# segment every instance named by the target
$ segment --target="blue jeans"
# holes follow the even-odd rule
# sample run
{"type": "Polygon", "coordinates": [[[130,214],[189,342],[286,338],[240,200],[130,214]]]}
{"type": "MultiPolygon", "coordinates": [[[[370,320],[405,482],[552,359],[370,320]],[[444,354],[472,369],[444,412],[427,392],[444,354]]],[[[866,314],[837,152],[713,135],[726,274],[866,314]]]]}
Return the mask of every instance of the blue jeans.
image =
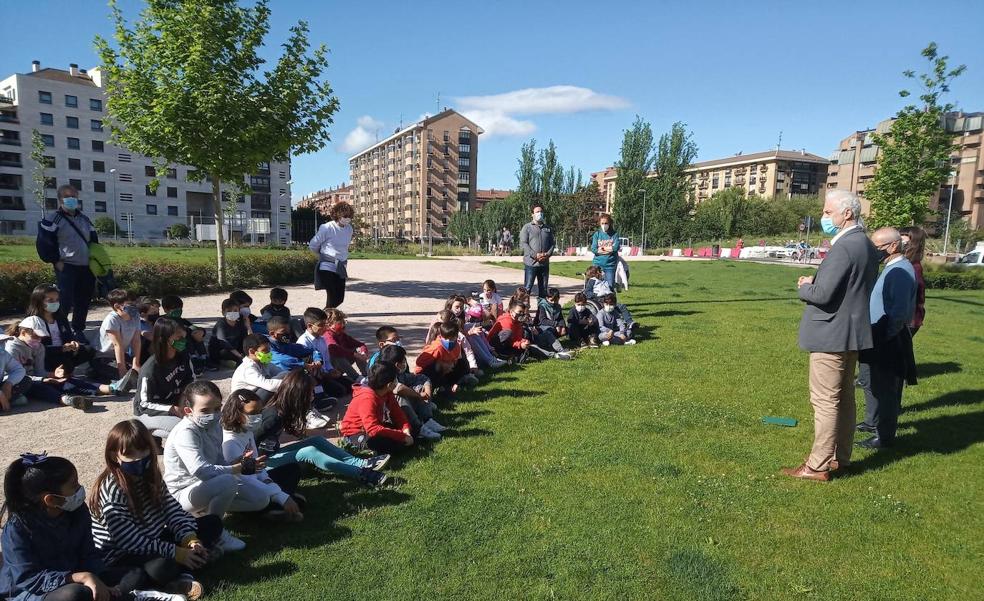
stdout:
{"type": "Polygon", "coordinates": [[[333,444],[323,437],[314,436],[292,444],[287,445],[268,457],[267,462],[268,469],[273,469],[277,467],[291,463],[309,463],[321,470],[338,474],[352,478],[358,478],[365,465],[364,460],[354,456],[333,444]]]}
{"type": "Polygon", "coordinates": [[[538,287],[537,294],[538,298],[545,298],[547,295],[549,276],[549,263],[545,264],[531,266],[527,265],[524,266],[525,278],[524,286],[532,296],[533,292],[532,287],[535,279],[537,281],[538,287]]]}
{"type": "Polygon", "coordinates": [[[88,311],[95,287],[96,279],[88,266],[73,265],[65,263],[61,271],[55,269],[56,280],[60,293],[61,311],[66,315],[72,311],[71,326],[76,333],[83,333],[85,329],[88,311]]]}
{"type": "Polygon", "coordinates": [[[603,266],[601,268],[604,274],[605,280],[609,285],[612,291],[615,291],[615,282],[616,266],[607,267],[603,266]]]}

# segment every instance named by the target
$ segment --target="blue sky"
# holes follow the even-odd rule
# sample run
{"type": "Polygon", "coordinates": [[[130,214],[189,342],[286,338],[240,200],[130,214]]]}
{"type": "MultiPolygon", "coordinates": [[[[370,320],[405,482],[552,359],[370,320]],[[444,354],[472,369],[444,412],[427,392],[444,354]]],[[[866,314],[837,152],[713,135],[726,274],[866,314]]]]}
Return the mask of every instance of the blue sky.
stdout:
{"type": "MultiPolygon", "coordinates": [[[[294,159],[294,197],[347,181],[350,150],[392,132],[402,120],[406,125],[440,106],[471,110],[489,132],[480,139],[478,187],[512,188],[520,145],[529,138],[556,142],[562,162],[591,173],[616,161],[623,131],[638,113],[652,123],[657,135],[679,119],[692,129],[701,160],[774,148],[781,130],[783,147],[828,155],[842,138],[892,115],[903,103],[896,93],[904,84],[903,69],[924,67],[919,51],[932,40],[957,64],[966,63],[969,69],[953,86],[950,99],[966,111],[984,111],[984,51],[980,45],[980,2],[955,0],[935,7],[918,1],[741,2],[517,2],[363,2],[271,0],[273,15],[266,51],[272,59],[289,26],[300,18],[310,22],[312,39],[331,48],[328,76],[342,104],[331,129],[333,142],[319,152],[294,159]]],[[[29,71],[31,59],[63,68],[74,61],[84,68],[96,65],[92,35],[112,33],[105,3],[95,0],[2,0],[5,29],[4,53],[0,54],[0,75],[29,71]],[[48,35],[38,35],[41,17],[48,35]]],[[[121,0],[130,17],[143,5],[133,0],[121,0]]]]}

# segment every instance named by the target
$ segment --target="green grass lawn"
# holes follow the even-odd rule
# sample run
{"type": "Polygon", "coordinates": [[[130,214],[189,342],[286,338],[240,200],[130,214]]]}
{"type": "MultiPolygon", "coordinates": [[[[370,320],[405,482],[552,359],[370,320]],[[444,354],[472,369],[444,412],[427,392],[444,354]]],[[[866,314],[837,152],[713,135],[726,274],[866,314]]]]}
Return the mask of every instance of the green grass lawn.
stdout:
{"type": "MultiPolygon", "coordinates": [[[[856,452],[856,474],[823,484],[779,478],[779,467],[797,465],[810,450],[813,417],[808,402],[806,356],[795,346],[801,303],[794,297],[799,268],[721,262],[634,264],[632,289],[622,296],[643,326],[641,345],[584,352],[573,361],[542,363],[503,372],[446,407],[439,420],[455,429],[442,443],[414,450],[389,473],[406,481],[383,491],[368,491],[331,477],[306,479],[303,490],[312,504],[302,525],[278,526],[237,516],[227,523],[249,543],[246,552],[224,559],[203,575],[212,599],[606,599],[689,600],[782,599],[853,600],[935,600],[980,598],[984,539],[981,499],[984,453],[984,292],[930,291],[925,326],[915,340],[922,381],[906,392],[898,447],[878,453],[856,452]],[[768,414],[801,420],[795,429],[763,425],[759,419],[768,414]]],[[[557,264],[553,272],[573,276],[584,264],[557,264]]]]}

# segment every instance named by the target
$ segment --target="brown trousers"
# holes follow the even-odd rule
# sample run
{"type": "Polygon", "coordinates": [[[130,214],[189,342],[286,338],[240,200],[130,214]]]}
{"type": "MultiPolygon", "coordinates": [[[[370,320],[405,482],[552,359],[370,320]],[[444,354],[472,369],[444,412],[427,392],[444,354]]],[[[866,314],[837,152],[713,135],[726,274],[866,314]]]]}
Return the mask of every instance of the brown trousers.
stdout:
{"type": "Polygon", "coordinates": [[[809,366],[809,381],[811,402],[814,412],[815,428],[813,448],[805,464],[812,470],[823,471],[828,469],[830,461],[836,458],[841,466],[850,465],[855,426],[856,412],[854,378],[859,353],[855,351],[837,353],[816,352],[810,353],[809,366]]]}

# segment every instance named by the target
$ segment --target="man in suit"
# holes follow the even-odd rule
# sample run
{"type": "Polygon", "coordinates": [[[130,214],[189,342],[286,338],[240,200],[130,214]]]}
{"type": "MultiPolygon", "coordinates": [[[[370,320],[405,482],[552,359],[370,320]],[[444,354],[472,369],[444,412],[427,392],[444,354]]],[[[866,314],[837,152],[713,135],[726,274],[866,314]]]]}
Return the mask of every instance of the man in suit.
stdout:
{"type": "Polygon", "coordinates": [[[869,315],[869,300],[877,275],[879,261],[877,251],[860,224],[861,202],[855,194],[842,190],[829,190],[826,194],[821,222],[824,232],[833,236],[830,250],[814,276],[801,276],[798,281],[799,296],[806,304],[799,328],[799,346],[809,352],[809,387],[815,422],[814,442],[810,454],[802,464],[795,468],[783,468],[782,473],[792,477],[828,482],[832,471],[848,467],[850,463],[856,414],[854,378],[859,352],[872,347],[872,336],[869,315]]]}
{"type": "Polygon", "coordinates": [[[886,266],[876,282],[870,300],[870,318],[872,325],[873,347],[861,353],[861,381],[865,396],[866,420],[857,426],[858,431],[872,432],[876,435],[857,444],[862,447],[876,449],[892,445],[895,439],[904,383],[915,384],[915,364],[909,324],[912,320],[915,309],[917,288],[914,267],[903,254],[904,247],[899,231],[891,227],[879,229],[871,235],[871,239],[886,266]]]}

